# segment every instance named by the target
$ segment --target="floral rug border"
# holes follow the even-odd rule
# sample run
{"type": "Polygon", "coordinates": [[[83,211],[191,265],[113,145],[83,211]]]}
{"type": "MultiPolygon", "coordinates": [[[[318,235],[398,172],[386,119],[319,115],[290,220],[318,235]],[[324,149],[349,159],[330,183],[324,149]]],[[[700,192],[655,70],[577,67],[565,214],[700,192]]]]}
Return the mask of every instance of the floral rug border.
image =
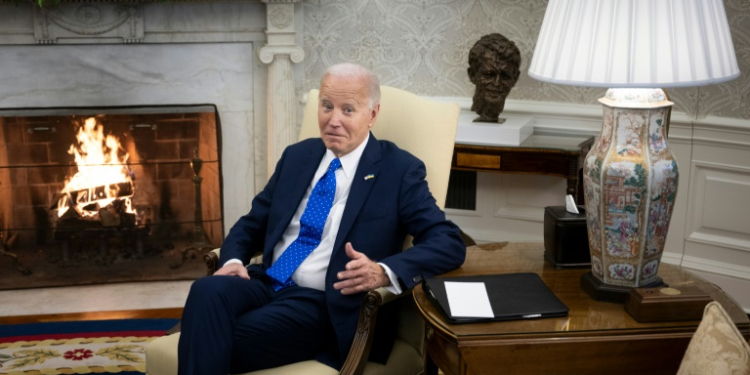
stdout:
{"type": "Polygon", "coordinates": [[[131,337],[108,337],[88,338],[54,339],[35,341],[21,341],[9,343],[0,343],[0,375],[19,375],[42,374],[49,375],[70,374],[109,373],[132,372],[145,372],[145,346],[157,337],[131,337]]]}

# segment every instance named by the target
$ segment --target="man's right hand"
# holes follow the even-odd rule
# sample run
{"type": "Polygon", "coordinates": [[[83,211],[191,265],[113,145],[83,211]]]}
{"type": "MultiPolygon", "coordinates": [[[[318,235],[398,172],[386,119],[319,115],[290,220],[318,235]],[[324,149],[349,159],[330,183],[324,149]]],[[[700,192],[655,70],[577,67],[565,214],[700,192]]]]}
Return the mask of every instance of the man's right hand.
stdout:
{"type": "Polygon", "coordinates": [[[220,275],[237,276],[249,280],[250,277],[246,268],[242,264],[236,263],[230,263],[225,265],[216,271],[213,275],[220,275]]]}

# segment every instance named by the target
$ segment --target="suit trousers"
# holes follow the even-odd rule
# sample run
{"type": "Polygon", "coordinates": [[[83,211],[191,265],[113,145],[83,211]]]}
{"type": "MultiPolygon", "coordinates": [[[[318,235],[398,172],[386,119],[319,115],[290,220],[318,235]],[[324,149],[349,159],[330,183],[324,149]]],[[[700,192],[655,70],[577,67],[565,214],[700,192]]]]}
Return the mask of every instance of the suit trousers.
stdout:
{"type": "Polygon", "coordinates": [[[182,317],[180,338],[178,348],[178,374],[183,375],[223,375],[253,371],[313,359],[322,351],[329,350],[336,345],[323,291],[293,285],[277,291],[273,289],[270,279],[264,275],[247,280],[234,276],[208,276],[195,281],[191,287],[182,317]]]}

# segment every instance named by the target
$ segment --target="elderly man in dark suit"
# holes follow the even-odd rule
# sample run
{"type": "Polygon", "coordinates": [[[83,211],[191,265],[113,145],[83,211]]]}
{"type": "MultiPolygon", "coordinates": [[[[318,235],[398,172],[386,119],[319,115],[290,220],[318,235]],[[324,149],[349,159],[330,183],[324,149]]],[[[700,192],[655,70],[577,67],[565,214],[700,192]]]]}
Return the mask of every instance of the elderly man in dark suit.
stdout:
{"type": "MultiPolygon", "coordinates": [[[[360,304],[366,292],[381,287],[400,293],[427,278],[458,268],[465,260],[465,249],[458,228],[445,218],[428,189],[424,164],[389,141],[377,141],[370,132],[378,116],[380,91],[378,78],[364,67],[354,64],[339,64],[328,69],[321,80],[318,115],[321,138],[304,140],[286,149],[266,187],[253,200],[251,211],[234,225],[222,246],[220,268],[213,276],[200,279],[193,284],[184,311],[178,353],[180,374],[222,374],[252,371],[310,359],[315,359],[337,369],[342,365],[354,336],[360,304]],[[256,251],[263,254],[262,265],[243,266],[256,251]],[[402,252],[406,235],[412,235],[414,246],[402,252]]],[[[372,350],[371,360],[386,360],[393,342],[387,340],[372,350]]]]}

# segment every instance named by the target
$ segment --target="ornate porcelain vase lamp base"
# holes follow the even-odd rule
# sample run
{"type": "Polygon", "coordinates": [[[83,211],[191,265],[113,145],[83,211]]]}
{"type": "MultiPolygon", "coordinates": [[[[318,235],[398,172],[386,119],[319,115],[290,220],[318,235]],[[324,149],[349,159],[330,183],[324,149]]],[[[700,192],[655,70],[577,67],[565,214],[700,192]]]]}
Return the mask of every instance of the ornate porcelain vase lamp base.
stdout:
{"type": "Polygon", "coordinates": [[[666,129],[672,104],[661,89],[610,89],[604,98],[598,99],[603,105],[603,124],[600,136],[584,161],[584,184],[588,235],[590,247],[592,270],[581,278],[581,287],[595,299],[622,303],[632,288],[657,286],[663,284],[657,273],[661,258],[678,187],[678,169],[676,161],[667,143],[666,129]]]}

